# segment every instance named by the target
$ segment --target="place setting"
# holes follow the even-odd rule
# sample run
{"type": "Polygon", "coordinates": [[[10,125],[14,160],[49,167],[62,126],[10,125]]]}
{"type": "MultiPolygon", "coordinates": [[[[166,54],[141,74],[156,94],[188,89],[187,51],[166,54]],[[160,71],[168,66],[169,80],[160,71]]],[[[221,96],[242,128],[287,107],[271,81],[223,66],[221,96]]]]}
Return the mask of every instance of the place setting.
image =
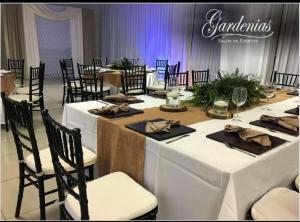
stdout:
{"type": "Polygon", "coordinates": [[[300,116],[299,115],[299,104],[296,108],[290,109],[285,111],[285,113],[296,115],[300,116]]]}
{"type": "Polygon", "coordinates": [[[299,121],[298,116],[279,116],[281,117],[275,116],[265,115],[261,115],[259,120],[249,122],[252,126],[253,125],[265,128],[273,132],[280,132],[288,134],[294,136],[298,136],[299,134],[299,121]]]}
{"type": "MultiPolygon", "coordinates": [[[[281,145],[287,141],[281,138],[267,134],[263,132],[249,128],[240,127],[233,123],[246,122],[241,118],[239,116],[239,108],[245,104],[247,100],[247,89],[244,87],[235,87],[232,92],[232,97],[231,97],[233,104],[237,106],[236,114],[234,115],[228,111],[229,100],[224,96],[219,96],[215,97],[213,108],[208,111],[208,115],[216,119],[231,119],[232,124],[226,124],[223,130],[208,135],[205,137],[223,143],[226,147],[240,151],[255,157],[281,145]]],[[[250,122],[251,125],[267,128],[270,132],[279,132],[288,133],[294,135],[298,135],[299,133],[298,117],[294,116],[274,117],[266,115],[262,115],[259,120],[250,122]]],[[[269,98],[274,97],[274,90],[269,91],[265,88],[262,89],[265,89],[264,93],[268,100],[265,110],[270,111],[269,105],[269,98]]]]}
{"type": "Polygon", "coordinates": [[[121,105],[123,103],[131,104],[142,103],[145,101],[137,98],[138,97],[122,94],[124,93],[119,93],[115,95],[110,95],[106,96],[101,100],[98,101],[103,102],[108,102],[117,105],[121,105]]]}
{"type": "Polygon", "coordinates": [[[272,136],[267,134],[250,128],[244,128],[236,125],[226,124],[223,130],[207,135],[206,137],[219,142],[223,143],[226,147],[239,150],[243,152],[243,151],[252,156],[260,155],[288,141],[274,136],[272,136]]]}
{"type": "Polygon", "coordinates": [[[143,110],[135,109],[131,107],[130,107],[128,103],[123,103],[119,105],[112,104],[114,105],[112,105],[106,104],[104,107],[92,109],[88,110],[89,113],[100,116],[110,119],[121,118],[131,116],[137,114],[141,114],[145,112],[143,110]]]}
{"type": "MultiPolygon", "coordinates": [[[[168,120],[160,118],[158,119],[146,120],[131,124],[126,125],[126,127],[140,133],[156,140],[161,141],[169,139],[180,136],[184,136],[185,137],[189,135],[189,133],[195,132],[196,130],[190,127],[180,124],[180,121],[168,120]]],[[[178,139],[180,138],[176,138],[176,140],[178,139]]]]}

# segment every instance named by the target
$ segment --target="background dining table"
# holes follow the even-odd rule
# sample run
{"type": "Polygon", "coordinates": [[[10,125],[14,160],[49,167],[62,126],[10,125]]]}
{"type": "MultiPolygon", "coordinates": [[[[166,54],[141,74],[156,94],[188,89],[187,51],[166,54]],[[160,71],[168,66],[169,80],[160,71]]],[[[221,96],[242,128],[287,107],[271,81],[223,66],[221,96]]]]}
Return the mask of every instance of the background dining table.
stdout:
{"type": "MultiPolygon", "coordinates": [[[[266,192],[274,187],[291,185],[299,170],[299,138],[294,136],[278,132],[272,132],[267,129],[248,124],[250,121],[257,120],[261,115],[266,113],[260,106],[240,113],[243,122],[237,123],[230,120],[220,120],[214,119],[189,125],[197,131],[188,136],[174,142],[158,141],[146,136],[145,150],[144,175],[143,186],[157,196],[159,209],[157,219],[164,219],[168,220],[177,219],[201,219],[238,220],[245,219],[247,211],[251,208],[252,204],[256,201],[266,192]],[[205,137],[207,135],[222,130],[226,124],[234,124],[244,127],[248,127],[289,141],[261,155],[254,157],[234,149],[230,149],[223,144],[205,137]]],[[[98,101],[90,101],[65,105],[62,123],[70,128],[81,128],[83,146],[84,145],[94,152],[97,152],[97,116],[89,113],[87,110],[107,105],[98,101]]],[[[271,110],[266,114],[278,116],[288,115],[283,111],[294,108],[298,105],[298,98],[294,97],[270,105],[271,110]]],[[[137,98],[144,100],[144,103],[131,104],[131,107],[138,109],[157,107],[166,103],[164,99],[155,98],[150,96],[142,95],[137,98]]],[[[184,92],[182,99],[192,96],[190,92],[184,92]]]]}
{"type": "MultiPolygon", "coordinates": [[[[15,88],[15,81],[16,77],[15,74],[7,71],[4,72],[6,73],[0,73],[1,77],[1,92],[4,92],[6,96],[7,96],[13,92],[15,88]]],[[[4,109],[3,111],[4,106],[3,105],[2,98],[1,101],[1,105],[0,109],[1,115],[1,124],[5,124],[4,109]]]]}

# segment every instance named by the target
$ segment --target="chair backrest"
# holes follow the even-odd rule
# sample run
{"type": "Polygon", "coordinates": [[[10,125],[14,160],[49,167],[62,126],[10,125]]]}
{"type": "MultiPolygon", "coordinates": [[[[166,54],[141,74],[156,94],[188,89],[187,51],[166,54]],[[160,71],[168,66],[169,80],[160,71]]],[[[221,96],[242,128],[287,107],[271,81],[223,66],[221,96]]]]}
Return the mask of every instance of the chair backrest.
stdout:
{"type": "Polygon", "coordinates": [[[181,63],[182,62],[178,61],[177,66],[177,71],[175,72],[179,73],[180,71],[181,63]]]}
{"type": "Polygon", "coordinates": [[[107,60],[107,56],[106,58],[93,58],[93,64],[97,67],[104,67],[108,64],[107,60]]]}
{"type": "Polygon", "coordinates": [[[7,97],[2,92],[1,95],[6,113],[9,123],[11,127],[16,147],[19,163],[20,166],[24,167],[27,171],[36,176],[40,176],[42,173],[42,168],[36,139],[34,130],[33,125],[32,117],[29,110],[29,102],[25,101],[18,102],[7,97]],[[28,151],[33,154],[35,165],[35,172],[25,164],[23,150],[24,149],[28,151]]]}
{"type": "Polygon", "coordinates": [[[184,72],[168,74],[167,82],[166,85],[171,86],[185,86],[187,90],[189,79],[189,72],[187,71],[185,72],[184,72]]]}
{"type": "Polygon", "coordinates": [[[82,65],[78,63],[77,63],[79,75],[80,75],[80,81],[82,86],[82,90],[87,94],[96,96],[97,99],[101,99],[103,96],[103,77],[99,75],[97,75],[95,65],[82,65]]]}
{"type": "Polygon", "coordinates": [[[158,77],[159,79],[163,79],[165,74],[166,68],[168,64],[168,60],[166,59],[167,60],[162,60],[156,59],[156,69],[159,76],[158,77]]]}
{"type": "Polygon", "coordinates": [[[275,70],[272,76],[271,77],[271,81],[269,81],[275,85],[280,86],[293,87],[297,87],[299,83],[299,74],[294,74],[280,73],[276,71],[275,70]]]}
{"type": "Polygon", "coordinates": [[[63,84],[65,85],[67,80],[67,76],[65,64],[62,60],[59,60],[61,71],[63,80],[63,84]]]}
{"type": "Polygon", "coordinates": [[[32,96],[37,96],[42,97],[43,95],[44,78],[45,70],[45,63],[40,62],[40,66],[38,67],[30,67],[30,72],[29,91],[29,101],[32,101],[32,96]]]}
{"type": "Polygon", "coordinates": [[[24,59],[8,59],[8,70],[9,70],[15,73],[17,79],[21,79],[21,85],[23,85],[24,77],[24,59]]]}
{"type": "Polygon", "coordinates": [[[133,66],[129,69],[126,69],[122,79],[122,85],[123,91],[125,94],[129,92],[127,91],[134,90],[142,90],[142,92],[138,94],[145,94],[146,92],[146,65],[142,66],[133,66]]]}
{"type": "Polygon", "coordinates": [[[177,65],[179,64],[174,64],[176,65],[167,65],[164,77],[164,80],[165,84],[164,88],[165,90],[168,84],[168,80],[167,82],[168,76],[170,73],[171,75],[177,73],[177,65]]]}
{"type": "MultiPolygon", "coordinates": [[[[79,202],[82,220],[89,220],[88,203],[86,191],[86,179],[84,171],[83,153],[82,149],[81,136],[80,129],[76,128],[71,130],[63,126],[59,123],[54,120],[49,114],[47,110],[43,110],[42,114],[51,153],[52,161],[55,173],[57,184],[59,199],[62,203],[65,199],[65,192],[72,196],[79,202]],[[68,171],[65,166],[67,165],[72,167],[75,171],[76,176],[68,171]],[[78,193],[73,190],[74,186],[78,188],[78,193]],[[60,163],[63,159],[64,164],[60,163]]],[[[61,214],[63,213],[68,214],[62,204],[60,207],[61,214]]]]}
{"type": "Polygon", "coordinates": [[[139,58],[133,58],[131,59],[127,59],[135,66],[139,64],[139,58]]]}
{"type": "Polygon", "coordinates": [[[75,74],[74,69],[73,62],[72,58],[68,59],[63,59],[63,61],[65,65],[67,74],[70,79],[75,79],[75,74]]]}
{"type": "Polygon", "coordinates": [[[200,70],[198,71],[192,70],[192,83],[193,85],[198,84],[204,84],[208,82],[209,80],[209,69],[205,70],[200,70]]]}

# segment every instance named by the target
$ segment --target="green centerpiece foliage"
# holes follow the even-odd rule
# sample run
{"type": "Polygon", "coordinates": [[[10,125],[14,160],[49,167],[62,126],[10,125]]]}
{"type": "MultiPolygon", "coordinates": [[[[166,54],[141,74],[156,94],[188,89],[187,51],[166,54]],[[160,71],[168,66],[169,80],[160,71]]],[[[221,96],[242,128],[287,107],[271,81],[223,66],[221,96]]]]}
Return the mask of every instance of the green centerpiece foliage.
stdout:
{"type": "Polygon", "coordinates": [[[131,68],[133,65],[133,63],[131,61],[130,62],[128,58],[124,57],[120,59],[116,61],[115,61],[111,68],[114,69],[118,69],[123,70],[131,68]]]}
{"type": "Polygon", "coordinates": [[[247,100],[244,106],[248,107],[254,103],[259,101],[260,98],[265,98],[263,92],[264,92],[263,88],[260,84],[260,82],[255,76],[250,74],[245,76],[243,73],[239,73],[239,69],[237,68],[234,73],[227,73],[223,75],[218,71],[218,78],[204,85],[195,85],[193,89],[194,93],[192,99],[185,102],[191,103],[195,106],[200,106],[203,110],[207,111],[209,107],[213,106],[214,101],[215,97],[219,96],[223,96],[223,97],[228,99],[229,103],[229,110],[230,110],[236,107],[233,103],[231,98],[232,98],[233,89],[236,87],[245,87],[247,90],[247,100]]]}

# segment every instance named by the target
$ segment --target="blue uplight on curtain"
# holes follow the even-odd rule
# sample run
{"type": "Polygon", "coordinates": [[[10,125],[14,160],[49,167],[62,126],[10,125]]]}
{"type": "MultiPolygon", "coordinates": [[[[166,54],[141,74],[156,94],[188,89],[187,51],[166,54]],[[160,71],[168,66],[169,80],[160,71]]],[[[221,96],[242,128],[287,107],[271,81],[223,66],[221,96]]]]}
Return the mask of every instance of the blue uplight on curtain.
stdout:
{"type": "Polygon", "coordinates": [[[186,49],[189,41],[187,33],[189,33],[192,23],[192,17],[188,15],[194,9],[192,4],[177,5],[173,4],[113,4],[111,5],[102,5],[101,28],[101,54],[108,57],[111,62],[117,59],[124,56],[132,58],[139,57],[141,62],[155,67],[155,59],[169,59],[169,63],[173,64],[180,60],[182,64],[182,70],[186,68],[186,49]]]}

